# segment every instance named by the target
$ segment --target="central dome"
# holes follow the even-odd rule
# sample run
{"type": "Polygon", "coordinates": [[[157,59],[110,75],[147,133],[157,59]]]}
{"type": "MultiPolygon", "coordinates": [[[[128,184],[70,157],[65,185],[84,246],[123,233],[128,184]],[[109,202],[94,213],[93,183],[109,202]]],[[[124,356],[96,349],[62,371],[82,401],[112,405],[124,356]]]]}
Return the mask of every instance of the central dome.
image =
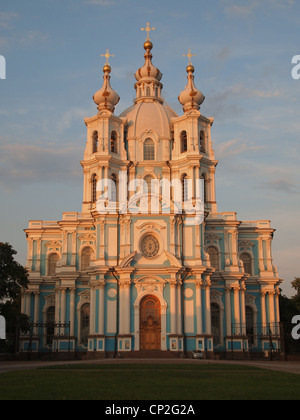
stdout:
{"type": "Polygon", "coordinates": [[[157,101],[149,100],[145,100],[136,104],[124,111],[119,117],[126,117],[128,124],[128,138],[137,138],[147,131],[155,132],[160,138],[171,138],[171,118],[178,116],[173,110],[166,105],[157,101]]]}
{"type": "Polygon", "coordinates": [[[147,40],[144,44],[144,48],[146,52],[144,56],[145,60],[145,64],[134,74],[137,81],[135,85],[136,93],[136,98],[133,106],[125,110],[120,116],[127,119],[128,129],[127,138],[140,138],[144,133],[153,132],[160,138],[171,139],[171,118],[179,116],[175,112],[164,103],[161,93],[163,86],[161,82],[162,74],[152,63],[152,56],[151,52],[153,45],[151,41],[147,40]]]}

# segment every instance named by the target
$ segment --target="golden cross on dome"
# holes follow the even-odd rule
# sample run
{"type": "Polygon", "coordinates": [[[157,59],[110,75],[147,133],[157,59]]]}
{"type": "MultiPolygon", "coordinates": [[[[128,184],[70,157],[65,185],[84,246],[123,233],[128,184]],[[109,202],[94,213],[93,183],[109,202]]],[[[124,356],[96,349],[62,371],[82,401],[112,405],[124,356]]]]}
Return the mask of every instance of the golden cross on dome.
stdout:
{"type": "Polygon", "coordinates": [[[191,53],[191,49],[189,49],[188,54],[183,54],[184,57],[188,57],[189,59],[189,63],[187,64],[192,65],[192,63],[191,58],[196,56],[196,55],[191,53]]]}
{"type": "Polygon", "coordinates": [[[109,65],[108,59],[111,57],[112,57],[116,56],[114,54],[110,54],[109,51],[109,49],[107,49],[106,52],[106,54],[101,54],[101,57],[106,57],[106,65],[109,65]]]}
{"type": "Polygon", "coordinates": [[[146,28],[141,28],[142,31],[145,31],[143,30],[147,31],[147,41],[150,41],[150,37],[149,35],[150,31],[155,30],[157,29],[153,27],[153,28],[150,27],[150,23],[148,21],[146,28]]]}

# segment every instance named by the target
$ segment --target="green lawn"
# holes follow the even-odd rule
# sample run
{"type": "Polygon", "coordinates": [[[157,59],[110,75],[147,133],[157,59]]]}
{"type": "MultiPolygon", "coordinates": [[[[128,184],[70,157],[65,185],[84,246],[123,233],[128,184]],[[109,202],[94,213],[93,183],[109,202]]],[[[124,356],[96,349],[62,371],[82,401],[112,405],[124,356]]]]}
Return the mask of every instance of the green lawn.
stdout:
{"type": "Polygon", "coordinates": [[[239,365],[203,365],[200,361],[199,365],[146,365],[142,364],[118,365],[68,365],[34,370],[5,373],[0,374],[0,400],[108,400],[112,401],[125,400],[212,400],[264,400],[300,400],[300,375],[277,372],[239,365]]]}

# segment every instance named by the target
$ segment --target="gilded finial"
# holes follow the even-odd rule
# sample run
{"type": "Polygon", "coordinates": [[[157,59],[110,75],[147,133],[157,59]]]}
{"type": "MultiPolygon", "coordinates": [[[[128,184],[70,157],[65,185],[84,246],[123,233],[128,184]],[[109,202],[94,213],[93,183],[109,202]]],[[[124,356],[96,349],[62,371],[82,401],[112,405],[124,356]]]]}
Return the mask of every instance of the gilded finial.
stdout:
{"type": "Polygon", "coordinates": [[[188,54],[183,54],[184,57],[188,57],[189,59],[189,63],[187,64],[192,65],[192,63],[191,58],[196,56],[196,55],[191,53],[191,49],[189,49],[188,52],[188,54]]]}
{"type": "Polygon", "coordinates": [[[150,41],[150,37],[149,35],[150,31],[155,30],[157,29],[153,27],[153,28],[150,27],[150,23],[148,21],[146,28],[141,28],[142,31],[146,31],[147,32],[147,36],[146,41],[150,41]]]}
{"type": "Polygon", "coordinates": [[[106,62],[105,64],[109,66],[110,65],[108,60],[109,60],[110,57],[114,57],[115,56],[114,54],[110,54],[109,51],[109,49],[107,49],[106,52],[106,54],[101,54],[101,57],[106,57],[106,62]]]}
{"type": "Polygon", "coordinates": [[[189,59],[188,65],[187,68],[187,72],[194,72],[194,70],[195,70],[191,60],[191,58],[196,56],[196,55],[191,53],[191,49],[189,49],[188,52],[188,54],[183,54],[184,57],[188,57],[189,59]]]}

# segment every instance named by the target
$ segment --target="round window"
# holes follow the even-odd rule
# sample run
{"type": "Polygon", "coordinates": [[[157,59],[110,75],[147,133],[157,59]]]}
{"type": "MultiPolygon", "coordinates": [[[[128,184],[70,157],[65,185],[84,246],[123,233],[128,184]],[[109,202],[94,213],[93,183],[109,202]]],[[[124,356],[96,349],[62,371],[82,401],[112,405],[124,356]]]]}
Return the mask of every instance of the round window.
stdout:
{"type": "Polygon", "coordinates": [[[153,235],[149,234],[148,234],[143,237],[143,238],[141,242],[141,250],[144,256],[148,258],[152,258],[156,257],[159,251],[159,241],[153,235]]]}

